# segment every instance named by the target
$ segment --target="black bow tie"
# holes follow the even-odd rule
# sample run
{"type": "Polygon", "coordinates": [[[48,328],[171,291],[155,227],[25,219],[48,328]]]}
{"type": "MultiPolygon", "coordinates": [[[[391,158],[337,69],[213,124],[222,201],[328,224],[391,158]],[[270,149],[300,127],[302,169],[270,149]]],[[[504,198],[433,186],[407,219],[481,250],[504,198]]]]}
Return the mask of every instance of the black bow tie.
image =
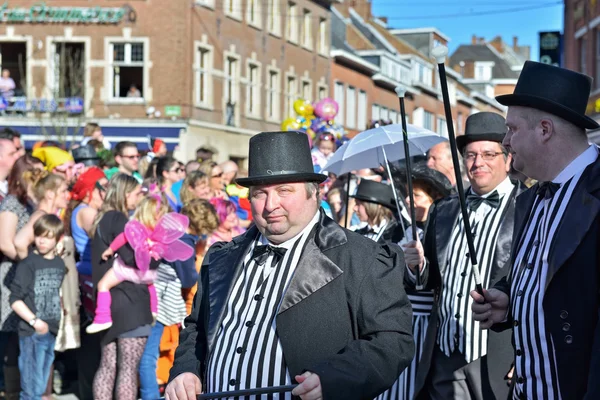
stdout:
{"type": "Polygon", "coordinates": [[[280,247],[276,247],[269,245],[257,245],[254,250],[252,257],[258,265],[263,265],[267,261],[268,257],[272,254],[274,258],[274,265],[276,265],[284,256],[287,250],[287,249],[280,247]]]}
{"type": "Polygon", "coordinates": [[[476,211],[482,203],[486,203],[493,208],[497,208],[500,204],[500,197],[497,191],[493,191],[490,195],[486,197],[482,197],[472,192],[467,195],[467,204],[471,210],[476,211]]]}
{"type": "Polygon", "coordinates": [[[537,195],[546,199],[551,199],[556,193],[560,188],[560,184],[552,182],[544,182],[540,183],[536,192],[537,195]]]}

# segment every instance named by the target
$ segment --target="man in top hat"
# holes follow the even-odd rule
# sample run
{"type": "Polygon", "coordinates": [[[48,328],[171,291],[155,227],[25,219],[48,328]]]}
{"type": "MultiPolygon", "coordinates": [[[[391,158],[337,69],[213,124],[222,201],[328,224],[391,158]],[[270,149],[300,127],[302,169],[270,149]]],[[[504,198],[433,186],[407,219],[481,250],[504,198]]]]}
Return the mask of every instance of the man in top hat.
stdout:
{"type": "MultiPolygon", "coordinates": [[[[191,315],[186,319],[166,393],[168,400],[195,399],[200,390],[208,393],[299,383],[292,393],[303,399],[370,399],[391,386],[401,370],[408,365],[414,354],[411,331],[411,310],[402,286],[404,259],[399,249],[381,245],[342,228],[319,209],[318,186],[327,176],[314,173],[307,136],[299,132],[266,132],[250,138],[249,177],[237,179],[238,184],[249,187],[253,219],[256,225],[229,243],[215,243],[204,258],[198,290],[191,315]]],[[[293,394],[289,392],[279,397],[290,399],[293,394]]]]}
{"type": "Polygon", "coordinates": [[[83,165],[83,169],[80,174],[82,174],[91,168],[100,165],[101,159],[98,155],[94,147],[90,144],[86,144],[73,149],[71,152],[75,163],[83,165]]]}
{"type": "Polygon", "coordinates": [[[477,265],[471,266],[458,195],[453,195],[440,200],[431,207],[423,247],[419,241],[408,243],[404,249],[407,263],[412,271],[420,266],[424,284],[437,292],[421,357],[415,391],[435,399],[505,399],[508,394],[508,386],[504,378],[511,368],[512,354],[510,335],[491,333],[483,329],[472,319],[470,291],[475,287],[473,268],[478,268],[484,288],[491,286],[507,274],[513,228],[514,204],[516,189],[508,176],[511,158],[501,144],[506,132],[504,117],[494,113],[480,112],[467,118],[465,133],[457,138],[458,149],[462,154],[470,186],[466,193],[468,213],[475,242],[477,265]]]}
{"type": "MultiPolygon", "coordinates": [[[[515,350],[514,398],[542,399],[600,399],[600,297],[600,164],[597,147],[588,143],[586,129],[598,128],[599,124],[585,115],[592,79],[585,75],[545,64],[527,61],[524,66],[513,94],[496,97],[500,103],[508,106],[507,121],[508,131],[504,143],[513,155],[515,168],[539,182],[518,198],[515,220],[515,234],[510,277],[484,293],[486,302],[473,304],[474,317],[484,326],[498,329],[512,327],[515,350]]],[[[483,300],[478,294],[471,294],[478,302],[483,300]]]]}

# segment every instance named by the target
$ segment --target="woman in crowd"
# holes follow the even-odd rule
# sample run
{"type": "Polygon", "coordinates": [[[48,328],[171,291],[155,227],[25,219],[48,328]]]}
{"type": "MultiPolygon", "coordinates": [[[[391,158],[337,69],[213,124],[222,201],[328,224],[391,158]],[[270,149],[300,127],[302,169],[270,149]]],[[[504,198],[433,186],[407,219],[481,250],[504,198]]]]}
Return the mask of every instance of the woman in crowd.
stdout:
{"type": "Polygon", "coordinates": [[[178,212],[180,208],[176,197],[172,191],[173,184],[179,181],[180,170],[182,169],[174,158],[166,156],[164,157],[160,157],[156,165],[156,175],[161,192],[166,195],[169,205],[173,211],[178,212]]]}
{"type": "Polygon", "coordinates": [[[22,229],[16,235],[14,241],[17,252],[20,259],[27,257],[30,245],[33,244],[34,238],[33,226],[37,220],[43,215],[48,214],[57,214],[59,211],[67,208],[69,194],[66,181],[63,176],[38,170],[33,170],[24,174],[26,179],[31,189],[30,191],[36,204],[36,209],[22,229]]]}
{"type": "Polygon", "coordinates": [[[233,203],[228,200],[220,198],[213,198],[209,201],[214,207],[218,216],[219,224],[217,228],[207,240],[207,249],[213,244],[220,241],[229,242],[235,237],[243,233],[244,231],[239,225],[239,219],[236,213],[236,209],[233,203]]]}
{"type": "Polygon", "coordinates": [[[332,188],[327,194],[327,201],[331,209],[334,220],[339,223],[343,223],[342,218],[343,220],[344,200],[346,195],[344,190],[340,188],[332,188]]]}
{"type": "Polygon", "coordinates": [[[358,186],[356,194],[352,196],[355,200],[354,210],[360,220],[365,226],[356,230],[356,232],[379,243],[396,243],[400,240],[402,236],[395,218],[396,205],[391,186],[377,182],[363,179],[358,186]]]}
{"type": "Polygon", "coordinates": [[[186,177],[181,187],[180,196],[182,205],[184,205],[193,199],[198,198],[208,200],[211,198],[211,190],[209,184],[209,180],[206,174],[198,170],[190,172],[186,177]]]}
{"type": "MultiPolygon", "coordinates": [[[[94,398],[99,400],[112,399],[114,391],[119,400],[135,400],[137,396],[137,370],[153,320],[149,307],[150,300],[147,285],[124,281],[111,290],[113,324],[101,339],[101,362],[93,383],[94,398]]],[[[99,281],[112,266],[113,258],[106,261],[102,260],[102,255],[116,237],[123,232],[130,212],[135,210],[142,197],[142,190],[136,179],[124,174],[116,174],[109,182],[103,204],[96,217],[92,247],[92,275],[95,288],[99,281]]],[[[134,250],[128,245],[124,245],[117,252],[125,264],[135,266],[134,250]]]]}
{"type": "Polygon", "coordinates": [[[0,225],[2,229],[2,235],[0,235],[0,250],[3,256],[0,265],[0,338],[5,344],[5,353],[1,355],[4,359],[5,394],[7,398],[17,399],[20,391],[20,376],[18,366],[18,357],[19,351],[17,330],[19,318],[12,310],[9,303],[10,291],[10,286],[14,277],[16,265],[19,260],[14,241],[16,234],[28,221],[34,209],[34,203],[28,194],[28,181],[24,178],[25,173],[43,166],[40,160],[29,155],[24,155],[16,161],[8,178],[8,194],[0,204],[0,225]]]}
{"type": "MultiPolygon", "coordinates": [[[[412,400],[414,396],[414,390],[418,364],[422,352],[433,303],[434,291],[415,291],[408,288],[406,290],[413,309],[413,335],[415,343],[415,357],[409,366],[400,376],[391,389],[379,396],[377,400],[412,400]]],[[[428,168],[424,161],[413,165],[412,171],[413,187],[413,196],[415,208],[417,230],[420,240],[423,240],[430,208],[434,202],[451,194],[452,190],[452,185],[445,175],[438,171],[428,168]]],[[[395,183],[399,187],[406,187],[406,171],[393,172],[395,183]]],[[[400,243],[401,245],[412,239],[412,229],[406,229],[407,238],[403,238],[400,243]]],[[[411,198],[407,197],[405,202],[409,204],[411,198]]]]}
{"type": "Polygon", "coordinates": [[[219,165],[215,162],[211,161],[204,161],[200,167],[200,171],[202,171],[209,179],[209,186],[211,190],[211,197],[226,198],[226,194],[224,188],[223,175],[223,171],[219,165]]]}

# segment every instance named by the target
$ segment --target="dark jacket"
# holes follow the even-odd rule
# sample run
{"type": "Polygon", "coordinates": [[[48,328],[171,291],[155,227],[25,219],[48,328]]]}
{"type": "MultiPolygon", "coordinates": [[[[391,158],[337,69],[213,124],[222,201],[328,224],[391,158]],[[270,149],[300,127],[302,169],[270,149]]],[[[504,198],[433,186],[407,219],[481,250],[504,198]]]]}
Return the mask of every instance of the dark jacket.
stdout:
{"type": "MultiPolygon", "coordinates": [[[[276,319],[277,330],[291,377],[308,370],[318,374],[321,380],[324,399],[372,399],[392,385],[401,371],[407,367],[414,355],[414,346],[411,333],[411,308],[402,286],[404,263],[402,253],[387,246],[381,246],[370,240],[344,229],[322,213],[314,234],[308,239],[293,277],[284,295],[276,319]]],[[[241,272],[246,252],[259,231],[254,227],[228,244],[218,243],[212,246],[205,258],[192,313],[186,320],[186,329],[181,333],[180,342],[170,374],[170,380],[184,372],[192,372],[204,379],[209,358],[216,341],[216,335],[224,316],[229,295],[235,281],[241,272]]]]}
{"type": "MultiPolygon", "coordinates": [[[[458,220],[460,212],[460,203],[457,195],[453,195],[436,202],[431,208],[424,243],[425,257],[429,265],[423,272],[422,279],[428,288],[435,290],[435,298],[422,355],[417,374],[415,394],[421,392],[418,397],[422,396],[427,391],[426,387],[432,359],[437,342],[437,337],[439,325],[439,306],[442,275],[446,272],[448,248],[453,229],[458,220]]],[[[488,336],[488,347],[487,356],[482,361],[482,372],[486,374],[488,379],[482,381],[484,398],[489,399],[506,397],[507,385],[504,378],[511,367],[513,360],[513,352],[510,333],[491,332],[488,336]],[[490,383],[490,387],[486,387],[486,382],[490,383]]],[[[496,244],[496,248],[490,274],[490,288],[510,272],[510,256],[514,225],[515,199],[517,187],[510,194],[511,198],[504,211],[496,244]]]]}
{"type": "MultiPolygon", "coordinates": [[[[560,390],[562,399],[600,399],[600,327],[598,323],[600,308],[600,159],[587,168],[573,192],[554,237],[554,243],[548,255],[548,272],[543,304],[546,327],[554,343],[560,390]]],[[[537,184],[517,198],[517,210],[515,218],[516,232],[513,243],[518,243],[524,231],[536,196],[537,184]]],[[[505,278],[495,286],[510,296],[510,283],[505,278]]],[[[510,314],[508,323],[493,328],[513,326],[510,314]]]]}
{"type": "MultiPolygon", "coordinates": [[[[150,310],[150,300],[147,285],[124,281],[111,290],[111,310],[113,324],[109,330],[105,332],[101,342],[102,347],[115,340],[118,336],[141,326],[151,324],[153,320],[150,310]]],[[[126,215],[117,211],[109,211],[101,218],[92,242],[92,278],[95,289],[102,276],[112,267],[114,257],[106,261],[102,260],[101,255],[109,246],[116,236],[123,232],[128,219],[126,215]]],[[[135,253],[129,244],[125,244],[116,252],[125,264],[129,266],[135,266],[135,253]]],[[[158,261],[152,260],[150,268],[155,269],[158,265],[158,261]]]]}

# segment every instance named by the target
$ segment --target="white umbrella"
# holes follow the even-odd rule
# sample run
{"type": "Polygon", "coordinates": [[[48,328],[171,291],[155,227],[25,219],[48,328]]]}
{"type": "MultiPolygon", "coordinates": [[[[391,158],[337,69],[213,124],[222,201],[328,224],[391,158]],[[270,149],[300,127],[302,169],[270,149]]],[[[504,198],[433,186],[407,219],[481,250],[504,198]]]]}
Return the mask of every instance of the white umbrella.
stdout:
{"type": "MultiPolygon", "coordinates": [[[[392,124],[371,129],[360,133],[337,150],[323,169],[334,174],[339,175],[355,170],[367,168],[375,168],[393,161],[405,159],[404,142],[401,124],[392,124]]],[[[439,143],[448,140],[439,134],[423,128],[408,124],[408,138],[410,156],[421,155],[425,154],[430,148],[439,143]]]]}
{"type": "MultiPolygon", "coordinates": [[[[355,170],[378,167],[382,165],[386,166],[398,212],[400,213],[403,209],[398,198],[389,167],[389,162],[405,159],[404,133],[401,124],[392,124],[371,129],[360,133],[337,150],[323,169],[334,174],[339,175],[355,170]]],[[[422,155],[435,145],[448,140],[439,134],[407,123],[408,150],[409,156],[422,155]]],[[[401,224],[403,231],[405,226],[401,224]]]]}

